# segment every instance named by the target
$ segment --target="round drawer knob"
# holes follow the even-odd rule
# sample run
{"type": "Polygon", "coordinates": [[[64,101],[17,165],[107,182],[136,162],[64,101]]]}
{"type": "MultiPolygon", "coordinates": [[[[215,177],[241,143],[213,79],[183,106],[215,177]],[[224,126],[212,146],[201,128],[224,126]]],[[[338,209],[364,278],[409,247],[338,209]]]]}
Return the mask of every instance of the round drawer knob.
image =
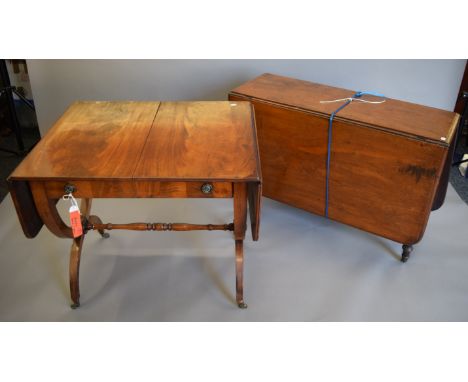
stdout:
{"type": "Polygon", "coordinates": [[[76,187],[72,184],[67,184],[64,186],[64,190],[66,194],[70,194],[76,192],[76,187]]]}
{"type": "Polygon", "coordinates": [[[201,188],[202,193],[207,194],[208,194],[212,193],[213,189],[213,185],[209,183],[206,183],[202,185],[201,188]]]}

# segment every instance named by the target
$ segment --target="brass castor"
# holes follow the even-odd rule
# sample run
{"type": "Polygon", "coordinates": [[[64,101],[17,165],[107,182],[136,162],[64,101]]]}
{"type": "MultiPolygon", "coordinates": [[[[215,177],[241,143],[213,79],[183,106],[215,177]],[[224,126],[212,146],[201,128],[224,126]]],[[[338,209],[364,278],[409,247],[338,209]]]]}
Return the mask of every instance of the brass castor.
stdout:
{"type": "Polygon", "coordinates": [[[238,305],[239,308],[241,309],[245,309],[249,306],[247,304],[243,302],[239,302],[238,305]]]}
{"type": "Polygon", "coordinates": [[[110,237],[110,234],[106,232],[102,233],[101,234],[102,238],[106,238],[105,239],[110,237]]]}
{"type": "Polygon", "coordinates": [[[413,249],[413,246],[411,245],[403,245],[402,247],[403,253],[402,251],[401,262],[405,263],[406,262],[407,262],[413,249]]]}
{"type": "Polygon", "coordinates": [[[73,309],[78,309],[76,308],[80,307],[80,303],[78,302],[79,303],[75,303],[71,305],[72,310],[73,309]]]}

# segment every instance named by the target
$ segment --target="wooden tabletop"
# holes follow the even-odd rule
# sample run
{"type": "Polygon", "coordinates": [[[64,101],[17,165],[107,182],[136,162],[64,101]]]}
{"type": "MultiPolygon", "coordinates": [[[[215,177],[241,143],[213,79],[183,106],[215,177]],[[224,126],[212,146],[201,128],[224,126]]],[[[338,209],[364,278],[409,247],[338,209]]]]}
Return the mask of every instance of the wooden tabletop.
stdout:
{"type": "MultiPolygon", "coordinates": [[[[354,102],[340,111],[336,118],[337,120],[342,119],[360,124],[381,128],[391,132],[412,136],[421,139],[435,142],[444,146],[448,145],[454,134],[458,117],[456,113],[393,99],[386,98],[386,102],[379,104],[373,104],[358,102],[354,102]]],[[[344,102],[330,103],[320,103],[320,101],[332,100],[350,97],[357,91],[343,89],[266,73],[234,89],[231,94],[239,95],[281,104],[287,107],[299,108],[305,111],[321,114],[326,118],[344,102]]],[[[376,101],[382,99],[377,97],[363,96],[362,99],[376,101]]],[[[379,92],[379,89],[358,89],[363,91],[370,90],[379,92]]]]}
{"type": "Polygon", "coordinates": [[[260,179],[257,143],[252,107],[248,102],[196,102],[80,101],[72,104],[62,116],[12,174],[10,178],[14,180],[81,179],[210,180],[238,180],[255,181],[260,179]]]}

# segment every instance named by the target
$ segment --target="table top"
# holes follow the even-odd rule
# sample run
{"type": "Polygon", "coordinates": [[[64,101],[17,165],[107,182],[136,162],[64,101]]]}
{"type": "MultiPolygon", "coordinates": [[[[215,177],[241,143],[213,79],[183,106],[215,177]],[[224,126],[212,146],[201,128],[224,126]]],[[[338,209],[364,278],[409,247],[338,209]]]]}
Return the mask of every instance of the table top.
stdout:
{"type": "MultiPolygon", "coordinates": [[[[378,104],[373,104],[358,102],[354,102],[340,111],[334,119],[338,120],[343,119],[355,123],[383,129],[394,133],[406,135],[447,146],[453,138],[458,120],[458,115],[453,112],[402,101],[386,98],[384,103],[378,104]]],[[[338,88],[276,75],[266,73],[234,89],[230,94],[250,97],[256,99],[273,102],[289,107],[296,108],[322,115],[326,118],[344,102],[328,103],[319,103],[323,101],[340,99],[352,96],[356,91],[338,88]]],[[[378,101],[382,98],[363,95],[362,99],[378,101]]],[[[363,91],[370,90],[379,92],[379,89],[358,89],[363,91]]]]}
{"type": "Polygon", "coordinates": [[[208,101],[198,102],[114,101],[79,101],[72,104],[10,176],[12,180],[98,179],[174,180],[193,180],[256,181],[260,180],[259,158],[253,110],[249,102],[208,101]]]}

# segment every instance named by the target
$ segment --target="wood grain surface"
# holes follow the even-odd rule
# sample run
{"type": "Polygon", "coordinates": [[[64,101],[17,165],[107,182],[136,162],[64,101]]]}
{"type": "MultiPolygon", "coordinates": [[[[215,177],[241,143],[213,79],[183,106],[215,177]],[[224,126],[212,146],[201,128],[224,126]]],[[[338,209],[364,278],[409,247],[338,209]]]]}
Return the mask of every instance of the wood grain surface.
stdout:
{"type": "MultiPolygon", "coordinates": [[[[85,234],[73,239],[70,251],[69,268],[69,278],[70,296],[73,303],[72,308],[77,308],[80,304],[80,297],[79,276],[81,256],[82,251],[84,242],[85,234]]],[[[89,217],[92,203],[92,199],[82,199],[80,209],[82,216],[86,221],[89,217]]]]}
{"type": "Polygon", "coordinates": [[[240,308],[246,308],[247,306],[244,301],[243,296],[243,266],[244,262],[243,245],[243,241],[245,237],[247,213],[247,204],[248,192],[246,183],[235,183],[234,186],[233,205],[234,209],[234,226],[235,248],[236,279],[236,302],[240,308]]]}
{"type": "Polygon", "coordinates": [[[258,155],[253,114],[250,104],[246,102],[232,103],[224,101],[215,102],[120,102],[82,101],[72,104],[66,112],[12,174],[10,178],[14,180],[100,179],[173,180],[225,180],[229,181],[246,180],[259,180],[258,155]]]}
{"type": "Polygon", "coordinates": [[[254,210],[252,223],[254,235],[257,239],[260,215],[260,191],[261,175],[253,108],[248,102],[209,101],[199,102],[80,101],[72,104],[34,149],[27,156],[9,177],[10,187],[15,205],[26,236],[31,237],[36,235],[44,222],[58,237],[69,237],[69,228],[57,217],[55,202],[65,194],[65,185],[74,185],[74,196],[81,198],[228,198],[233,197],[233,182],[254,182],[256,186],[252,188],[251,205],[254,210]],[[207,183],[211,186],[209,192],[203,192],[202,187],[207,183]]]}
{"type": "Polygon", "coordinates": [[[64,114],[13,173],[11,177],[15,179],[59,179],[80,178],[84,179],[115,178],[132,178],[138,160],[159,106],[159,102],[126,102],[80,101],[72,104],[64,114]]]}
{"type": "Polygon", "coordinates": [[[165,179],[202,180],[206,179],[217,180],[259,180],[259,172],[256,159],[258,155],[254,138],[253,119],[253,112],[249,103],[245,102],[231,103],[223,101],[219,102],[166,102],[162,103],[150,132],[134,175],[134,179],[165,179]]]}
{"type": "Polygon", "coordinates": [[[47,196],[46,185],[44,182],[31,181],[30,185],[35,205],[41,220],[54,235],[61,238],[73,238],[72,230],[62,219],[56,207],[58,199],[52,199],[47,196]]]}
{"type": "Polygon", "coordinates": [[[62,219],[56,208],[57,201],[66,193],[72,192],[75,197],[83,199],[81,208],[84,233],[73,240],[69,267],[71,297],[74,309],[80,306],[79,273],[81,254],[86,230],[95,229],[104,237],[109,237],[105,230],[119,229],[165,231],[222,230],[234,231],[236,270],[236,302],[241,309],[247,307],[243,300],[243,240],[245,236],[248,198],[251,208],[252,237],[258,241],[260,218],[261,192],[261,175],[254,112],[249,102],[110,102],[89,101],[73,103],[65,113],[8,179],[14,203],[24,232],[27,237],[35,237],[44,223],[54,235],[63,238],[73,238],[72,230],[62,219]],[[92,198],[233,198],[234,222],[223,224],[147,223],[103,224],[101,218],[90,214],[92,198]]]}
{"type": "Polygon", "coordinates": [[[441,146],[384,132],[363,127],[354,127],[338,121],[334,123],[330,172],[330,190],[329,213],[330,218],[404,244],[415,244],[421,239],[424,233],[443,166],[447,149],[441,146]]]}
{"type": "MultiPolygon", "coordinates": [[[[441,174],[446,162],[448,149],[453,140],[459,116],[454,113],[395,100],[388,100],[381,105],[352,103],[342,110],[334,120],[333,124],[329,181],[329,218],[408,245],[414,244],[422,239],[437,189],[442,196],[445,185],[440,183],[441,174]]],[[[330,114],[343,103],[320,104],[320,100],[338,99],[351,96],[355,92],[272,75],[265,74],[237,88],[229,94],[230,101],[250,100],[254,105],[260,151],[263,180],[263,194],[268,197],[317,214],[324,215],[325,204],[328,127],[330,114]]]]}
{"type": "Polygon", "coordinates": [[[9,181],[8,185],[13,202],[23,231],[27,238],[34,238],[39,232],[43,226],[43,222],[38,213],[30,188],[28,181],[15,181],[13,182],[9,181]]]}
{"type": "Polygon", "coordinates": [[[74,186],[76,190],[73,194],[78,198],[170,198],[229,198],[233,196],[232,183],[228,182],[209,182],[212,187],[212,192],[208,193],[203,193],[201,189],[204,183],[195,181],[185,182],[134,181],[108,180],[73,180],[69,181],[51,181],[45,182],[48,198],[61,198],[64,194],[64,189],[65,185],[70,184],[74,186]]]}
{"type": "MultiPolygon", "coordinates": [[[[337,120],[345,119],[359,124],[363,124],[390,130],[395,133],[407,134],[447,146],[454,132],[453,122],[456,115],[452,112],[393,99],[386,98],[386,102],[381,104],[367,104],[359,102],[354,102],[341,111],[337,116],[337,120]],[[440,140],[443,136],[446,140],[440,140]]],[[[352,96],[357,91],[338,88],[295,79],[269,74],[264,74],[234,89],[230,94],[245,96],[250,98],[263,100],[282,105],[305,110],[309,112],[322,115],[326,118],[342,104],[338,103],[320,103],[320,101],[339,99],[352,96]]],[[[381,100],[377,97],[365,96],[361,97],[368,100],[381,100]]],[[[357,89],[361,91],[379,91],[379,89],[357,89]]]]}
{"type": "MultiPolygon", "coordinates": [[[[300,111],[295,112],[260,102],[252,101],[256,114],[256,121],[263,180],[262,191],[264,196],[319,214],[324,214],[327,133],[328,124],[326,120],[318,118],[314,115],[300,111]]],[[[239,97],[232,95],[231,100],[238,102],[239,97]]]]}
{"type": "Polygon", "coordinates": [[[250,215],[251,231],[253,241],[258,241],[259,237],[260,224],[260,220],[262,201],[262,184],[259,182],[248,182],[248,203],[250,215]]]}

